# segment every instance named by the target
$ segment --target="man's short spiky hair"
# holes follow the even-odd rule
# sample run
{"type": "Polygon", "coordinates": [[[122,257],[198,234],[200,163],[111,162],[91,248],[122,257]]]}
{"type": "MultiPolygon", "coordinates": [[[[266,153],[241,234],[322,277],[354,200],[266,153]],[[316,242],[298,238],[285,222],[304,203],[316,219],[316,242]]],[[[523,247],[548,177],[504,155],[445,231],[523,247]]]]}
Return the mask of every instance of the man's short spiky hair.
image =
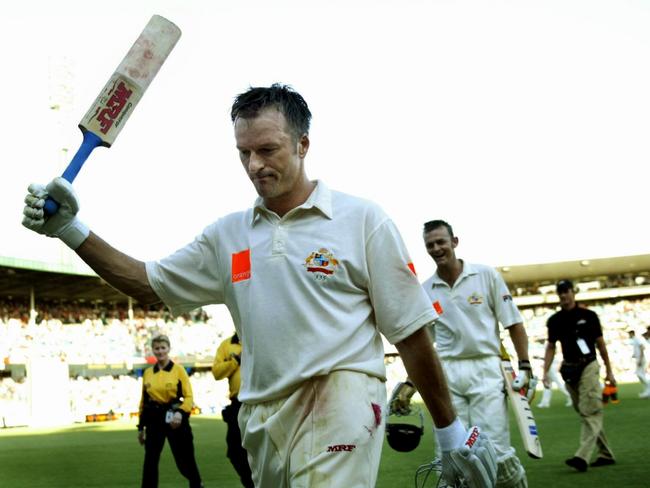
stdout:
{"type": "Polygon", "coordinates": [[[296,139],[309,132],[311,117],[311,113],[306,102],[300,94],[293,90],[290,86],[276,83],[268,87],[253,87],[236,97],[231,110],[231,119],[233,123],[240,117],[245,119],[254,118],[263,110],[270,107],[276,107],[284,116],[290,129],[293,133],[296,139]]]}
{"type": "Polygon", "coordinates": [[[423,234],[427,234],[427,233],[436,229],[440,227],[444,227],[448,230],[450,237],[454,237],[453,229],[450,224],[443,220],[431,220],[424,224],[423,234]]]}

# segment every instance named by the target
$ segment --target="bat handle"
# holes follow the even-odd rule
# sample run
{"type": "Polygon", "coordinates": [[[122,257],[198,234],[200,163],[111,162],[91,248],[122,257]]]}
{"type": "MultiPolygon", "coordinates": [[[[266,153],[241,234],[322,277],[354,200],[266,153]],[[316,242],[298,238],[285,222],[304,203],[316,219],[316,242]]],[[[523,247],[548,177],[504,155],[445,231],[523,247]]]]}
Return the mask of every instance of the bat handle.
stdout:
{"type": "MultiPolygon", "coordinates": [[[[102,140],[95,134],[89,131],[84,131],[83,136],[83,140],[81,145],[73,158],[62,175],[64,179],[71,183],[73,182],[81,168],[93,150],[97,147],[102,144],[102,140]]],[[[50,197],[45,200],[44,213],[49,216],[53,215],[58,211],[59,205],[57,202],[50,197]]]]}

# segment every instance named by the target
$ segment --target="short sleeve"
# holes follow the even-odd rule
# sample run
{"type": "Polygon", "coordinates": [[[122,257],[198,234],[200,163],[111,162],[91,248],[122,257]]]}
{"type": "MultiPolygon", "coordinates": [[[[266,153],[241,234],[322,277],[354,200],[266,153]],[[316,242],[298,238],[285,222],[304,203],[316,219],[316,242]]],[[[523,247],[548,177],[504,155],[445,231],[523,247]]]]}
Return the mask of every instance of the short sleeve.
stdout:
{"type": "Polygon", "coordinates": [[[517,323],[523,323],[523,318],[520,313],[506,284],[501,275],[495,270],[491,268],[491,282],[495,311],[496,317],[505,329],[517,323]]]}
{"type": "Polygon", "coordinates": [[[431,323],[437,318],[430,301],[418,280],[408,253],[399,232],[391,220],[387,218],[370,234],[366,244],[366,250],[369,280],[369,293],[375,314],[377,327],[390,343],[394,344],[404,339],[422,327],[431,323]]]}
{"type": "Polygon", "coordinates": [[[221,275],[221,265],[217,250],[217,222],[208,227],[191,243],[167,257],[157,261],[150,261],[145,264],[148,279],[150,284],[156,293],[175,316],[207,304],[223,303],[224,297],[224,287],[221,275]]]}

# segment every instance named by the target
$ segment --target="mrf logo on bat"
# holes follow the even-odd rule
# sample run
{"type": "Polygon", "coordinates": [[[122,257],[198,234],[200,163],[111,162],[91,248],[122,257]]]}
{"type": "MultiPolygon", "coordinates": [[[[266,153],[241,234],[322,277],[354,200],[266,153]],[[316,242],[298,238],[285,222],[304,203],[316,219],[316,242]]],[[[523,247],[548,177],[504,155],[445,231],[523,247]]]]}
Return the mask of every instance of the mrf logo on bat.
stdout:
{"type": "Polygon", "coordinates": [[[110,146],[114,140],[122,125],[126,120],[133,107],[137,104],[141,95],[139,87],[127,78],[116,73],[106,85],[84,118],[84,123],[80,124],[83,128],[102,136],[103,143],[110,146]]]}
{"type": "Polygon", "coordinates": [[[95,118],[99,122],[100,130],[103,134],[106,134],[126,106],[129,99],[133,93],[133,90],[129,90],[123,80],[119,80],[119,84],[116,80],[108,94],[109,97],[105,104],[104,108],[98,107],[97,110],[99,112],[95,118]]]}

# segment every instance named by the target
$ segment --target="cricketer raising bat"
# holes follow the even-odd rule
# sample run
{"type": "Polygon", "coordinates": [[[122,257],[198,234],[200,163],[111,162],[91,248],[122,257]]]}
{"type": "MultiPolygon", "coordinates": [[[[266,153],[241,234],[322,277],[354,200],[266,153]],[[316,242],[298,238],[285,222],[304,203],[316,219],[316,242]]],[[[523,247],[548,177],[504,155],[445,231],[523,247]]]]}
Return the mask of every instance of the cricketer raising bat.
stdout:
{"type": "MultiPolygon", "coordinates": [[[[83,134],[83,141],[80,147],[62,175],[67,181],[72,182],[91,153],[98,146],[110,147],[117,137],[142,96],[181,36],[181,31],[176,25],[159,15],[154,15],[144,29],[80,122],[79,127],[83,134]]],[[[44,210],[46,215],[53,215],[58,209],[58,204],[49,197],[45,203],[44,210]]]]}
{"type": "Polygon", "coordinates": [[[505,380],[507,395],[519,429],[525,450],[531,458],[542,459],[543,454],[536,423],[530,407],[528,399],[519,391],[515,391],[511,385],[516,375],[511,363],[510,357],[501,343],[501,369],[505,380]]]}

